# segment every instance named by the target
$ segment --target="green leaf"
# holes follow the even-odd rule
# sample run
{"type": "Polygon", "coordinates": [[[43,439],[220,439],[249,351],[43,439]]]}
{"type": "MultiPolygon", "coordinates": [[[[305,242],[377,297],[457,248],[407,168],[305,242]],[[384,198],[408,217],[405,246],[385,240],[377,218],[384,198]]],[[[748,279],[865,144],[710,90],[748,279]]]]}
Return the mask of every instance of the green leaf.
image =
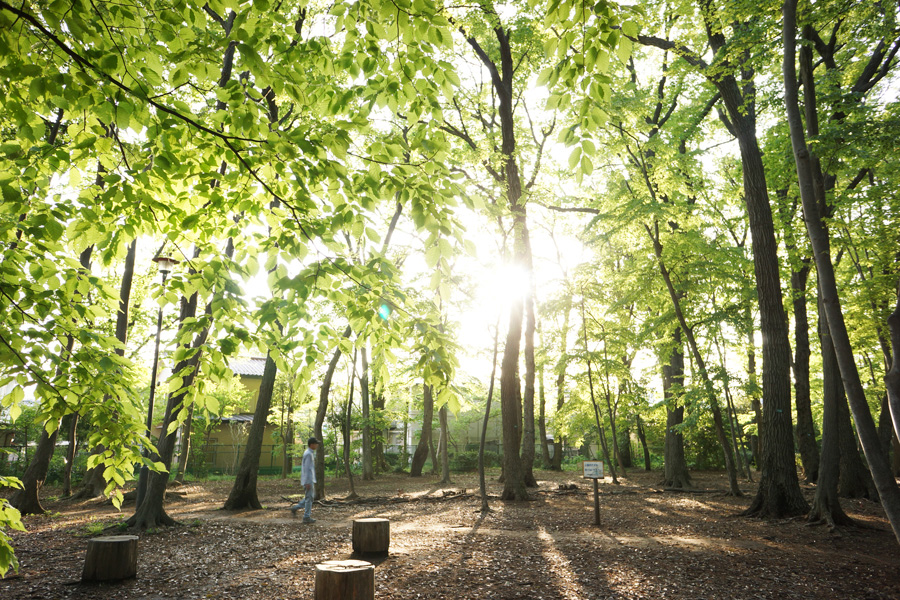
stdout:
{"type": "Polygon", "coordinates": [[[633,42],[626,37],[621,38],[616,50],[618,58],[624,63],[627,63],[631,55],[633,48],[633,42]]]}
{"type": "Polygon", "coordinates": [[[433,268],[436,266],[441,255],[440,246],[436,244],[433,244],[427,248],[425,254],[425,259],[426,263],[429,268],[433,268]]]}
{"type": "Polygon", "coordinates": [[[583,156],[581,160],[581,170],[584,174],[589,176],[593,171],[593,165],[591,161],[587,156],[583,156]]]}
{"type": "Polygon", "coordinates": [[[581,146],[579,146],[574,148],[569,158],[568,164],[570,169],[574,169],[578,166],[582,156],[582,150],[581,146]]]}
{"type": "Polygon", "coordinates": [[[623,23],[621,28],[624,35],[633,38],[637,37],[639,33],[639,28],[638,24],[633,21],[627,21],[623,23]]]}
{"type": "Polygon", "coordinates": [[[183,379],[180,377],[174,377],[169,380],[167,387],[167,392],[170,394],[182,388],[183,384],[183,379]]]}
{"type": "Polygon", "coordinates": [[[536,82],[537,86],[544,86],[549,82],[550,78],[553,73],[553,68],[549,67],[542,70],[539,75],[536,82]]]}
{"type": "Polygon", "coordinates": [[[583,153],[589,156],[594,156],[596,152],[596,148],[592,140],[587,139],[583,139],[582,142],[582,147],[583,153]]]}

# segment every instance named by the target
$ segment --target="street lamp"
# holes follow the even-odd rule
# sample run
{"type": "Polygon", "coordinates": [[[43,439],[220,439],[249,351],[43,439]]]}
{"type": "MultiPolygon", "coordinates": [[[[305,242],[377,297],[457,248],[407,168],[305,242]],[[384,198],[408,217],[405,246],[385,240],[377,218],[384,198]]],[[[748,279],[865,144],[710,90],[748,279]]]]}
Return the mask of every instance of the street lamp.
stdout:
{"type": "MultiPolygon", "coordinates": [[[[149,440],[151,433],[156,386],[157,382],[158,366],[163,310],[161,305],[158,312],[157,326],[149,396],[149,404],[146,425],[146,435],[149,440]]],[[[170,257],[158,255],[152,259],[157,265],[158,269],[162,276],[161,286],[164,292],[167,276],[180,261],[170,257]]],[[[140,506],[145,494],[149,470],[147,466],[142,465],[140,472],[136,496],[136,508],[140,506]]],[[[146,446],[141,454],[146,458],[148,453],[146,446]]]]}

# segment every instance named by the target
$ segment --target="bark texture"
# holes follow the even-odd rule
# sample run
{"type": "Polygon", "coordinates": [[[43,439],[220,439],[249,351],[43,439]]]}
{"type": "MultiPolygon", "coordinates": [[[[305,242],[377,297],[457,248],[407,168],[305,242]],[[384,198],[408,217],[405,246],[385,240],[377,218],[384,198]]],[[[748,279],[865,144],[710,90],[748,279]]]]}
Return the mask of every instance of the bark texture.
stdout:
{"type": "Polygon", "coordinates": [[[420,434],[420,438],[413,456],[410,468],[410,477],[420,477],[429,453],[429,447],[432,436],[433,410],[434,406],[433,397],[433,388],[426,384],[423,387],[423,404],[422,427],[420,434]]]}
{"type": "Polygon", "coordinates": [[[685,456],[683,435],[680,430],[680,426],[683,422],[684,408],[679,401],[680,389],[683,385],[684,379],[684,357],[680,350],[680,330],[676,330],[675,337],[677,343],[671,354],[668,365],[663,365],[663,391],[667,407],[667,419],[665,440],[663,485],[672,488],[691,488],[691,480],[688,470],[685,456]]]}
{"type": "MultiPolygon", "coordinates": [[[[851,525],[852,521],[843,510],[838,493],[840,469],[840,454],[838,414],[839,394],[842,390],[837,371],[836,365],[823,364],[824,392],[822,446],[815,497],[808,518],[809,522],[826,524],[832,530],[841,525],[851,525]]],[[[824,355],[827,349],[832,356],[830,335],[824,320],[820,318],[819,333],[824,355]]]]}
{"type": "Polygon", "coordinates": [[[806,481],[813,484],[817,481],[820,462],[815,427],[811,411],[809,322],[808,323],[806,292],[809,266],[805,265],[792,274],[791,280],[793,296],[795,339],[795,348],[793,366],[794,375],[795,405],[797,416],[796,436],[806,481]]]}
{"type": "Polygon", "coordinates": [[[258,394],[257,403],[250,429],[243,456],[231,490],[223,508],[227,510],[237,510],[247,508],[258,510],[262,508],[257,492],[257,482],[263,437],[268,419],[277,371],[277,365],[268,353],[258,394]]]}

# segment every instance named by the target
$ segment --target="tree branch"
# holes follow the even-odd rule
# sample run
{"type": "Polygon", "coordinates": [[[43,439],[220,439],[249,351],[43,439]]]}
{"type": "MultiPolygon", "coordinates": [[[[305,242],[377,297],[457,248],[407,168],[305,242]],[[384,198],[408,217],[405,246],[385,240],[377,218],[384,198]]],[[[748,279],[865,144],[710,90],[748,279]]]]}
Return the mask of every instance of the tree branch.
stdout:
{"type": "Polygon", "coordinates": [[[130,96],[153,106],[158,110],[179,119],[204,132],[224,141],[230,150],[235,151],[232,141],[238,141],[258,143],[265,143],[266,140],[225,135],[210,128],[190,117],[182,114],[175,110],[157,102],[143,94],[136,91],[114,77],[105,72],[92,62],[77,52],[39,22],[36,17],[13,6],[4,1],[0,0],[0,10],[5,10],[28,22],[44,36],[51,41],[80,66],[95,73],[130,96]]]}
{"type": "Polygon", "coordinates": [[[685,60],[691,65],[699,68],[704,71],[708,69],[709,65],[698,55],[694,51],[683,45],[678,45],[671,41],[653,36],[638,35],[636,38],[629,37],[633,42],[637,42],[645,46],[657,47],[664,50],[671,51],[685,60]]]}

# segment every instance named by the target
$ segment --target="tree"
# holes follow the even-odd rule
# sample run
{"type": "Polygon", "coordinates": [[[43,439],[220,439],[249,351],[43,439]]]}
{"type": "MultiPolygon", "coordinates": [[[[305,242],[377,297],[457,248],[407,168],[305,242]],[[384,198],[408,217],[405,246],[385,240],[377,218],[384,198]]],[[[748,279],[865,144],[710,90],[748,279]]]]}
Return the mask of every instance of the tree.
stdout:
{"type": "Polygon", "coordinates": [[[236,510],[247,508],[261,510],[262,506],[258,499],[256,485],[264,431],[268,421],[277,372],[277,365],[270,353],[267,357],[257,398],[257,402],[246,445],[246,449],[242,456],[241,464],[236,474],[235,481],[223,508],[227,510],[236,510]]]}
{"type": "MultiPolygon", "coordinates": [[[[795,465],[791,416],[790,373],[790,349],[787,333],[787,322],[782,300],[776,239],[763,162],[756,133],[756,110],[753,101],[753,66],[742,53],[731,53],[732,47],[744,40],[727,38],[725,24],[732,16],[742,22],[742,18],[710,2],[701,3],[699,14],[716,62],[715,67],[709,64],[695,51],[683,44],[652,36],[638,35],[635,39],[640,43],[675,52],[713,84],[720,95],[726,111],[723,118],[732,134],[737,138],[740,150],[746,208],[752,234],[752,246],[763,346],[764,443],[762,453],[762,478],[756,496],[746,515],[780,517],[806,514],[808,505],[801,495],[795,465]],[[738,81],[739,73],[751,78],[738,81]]],[[[736,37],[747,35],[747,26],[732,30],[736,37]]]]}
{"type": "MultiPolygon", "coordinates": [[[[58,416],[48,418],[42,431],[32,458],[22,478],[21,487],[15,491],[10,499],[10,505],[24,515],[35,514],[41,514],[45,512],[40,501],[40,490],[46,478],[50,463],[56,447],[56,442],[62,420],[58,416]]],[[[90,259],[93,248],[91,245],[81,254],[80,263],[85,274],[90,271],[90,259]]],[[[65,354],[71,356],[73,352],[75,343],[75,336],[69,332],[66,336],[65,354]]],[[[63,378],[62,367],[57,372],[57,379],[63,378]]]]}
{"type": "Polygon", "coordinates": [[[448,408],[446,403],[439,408],[440,437],[439,435],[438,454],[441,465],[441,475],[440,484],[447,485],[451,483],[450,474],[449,447],[449,433],[448,408]]]}
{"type": "Polygon", "coordinates": [[[433,387],[424,383],[422,402],[423,409],[422,416],[422,427],[420,431],[420,436],[412,460],[410,467],[410,477],[421,477],[423,468],[428,456],[429,445],[431,441],[434,404],[433,387]]]}
{"type": "Polygon", "coordinates": [[[796,0],[786,0],[784,6],[784,69],[785,103],[808,233],[813,250],[828,327],[841,375],[857,428],[858,433],[884,508],[896,536],[900,543],[900,491],[886,458],[882,452],[878,436],[859,377],[841,308],[830,251],[829,235],[822,223],[814,187],[816,183],[800,115],[796,69],[796,0]]]}

